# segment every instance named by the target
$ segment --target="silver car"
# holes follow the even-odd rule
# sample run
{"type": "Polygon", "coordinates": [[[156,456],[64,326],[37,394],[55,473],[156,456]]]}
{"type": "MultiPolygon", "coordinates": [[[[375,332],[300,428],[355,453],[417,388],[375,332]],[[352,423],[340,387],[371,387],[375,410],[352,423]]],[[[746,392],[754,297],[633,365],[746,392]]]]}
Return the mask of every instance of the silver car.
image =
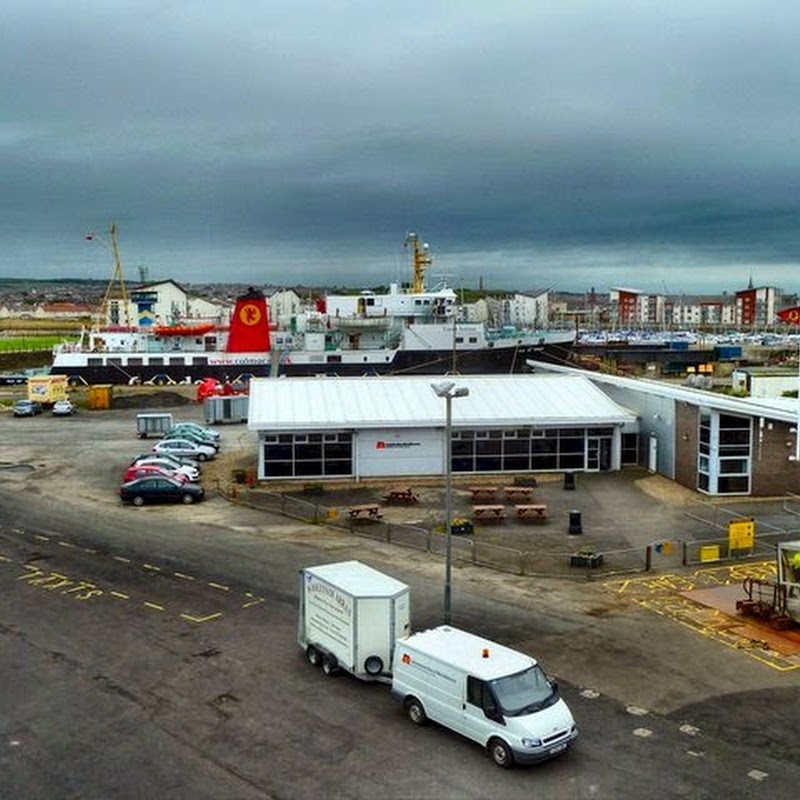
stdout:
{"type": "Polygon", "coordinates": [[[187,439],[177,438],[164,439],[156,443],[152,449],[154,453],[158,454],[163,453],[204,461],[212,459],[216,456],[216,450],[213,446],[200,444],[187,439]]]}

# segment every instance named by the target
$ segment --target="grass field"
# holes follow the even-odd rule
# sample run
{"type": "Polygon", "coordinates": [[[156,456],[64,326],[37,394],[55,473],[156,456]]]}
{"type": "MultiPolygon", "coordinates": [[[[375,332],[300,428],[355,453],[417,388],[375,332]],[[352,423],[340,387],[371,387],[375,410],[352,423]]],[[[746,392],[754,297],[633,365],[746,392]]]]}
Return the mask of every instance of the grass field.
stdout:
{"type": "Polygon", "coordinates": [[[39,351],[51,351],[54,345],[63,341],[75,341],[78,337],[70,336],[46,335],[32,335],[0,337],[0,353],[13,353],[39,351]]]}

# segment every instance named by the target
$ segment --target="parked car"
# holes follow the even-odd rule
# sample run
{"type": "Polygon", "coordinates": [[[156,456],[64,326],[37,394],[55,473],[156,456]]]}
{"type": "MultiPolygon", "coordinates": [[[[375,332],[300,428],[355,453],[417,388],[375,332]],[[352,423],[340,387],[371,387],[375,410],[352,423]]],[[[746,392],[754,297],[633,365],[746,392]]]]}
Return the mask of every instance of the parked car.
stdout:
{"type": "Polygon", "coordinates": [[[213,447],[215,451],[219,451],[220,445],[218,441],[208,438],[203,435],[191,430],[185,429],[178,432],[171,431],[164,435],[162,439],[185,439],[206,446],[213,447]]]}
{"type": "Polygon", "coordinates": [[[186,464],[165,454],[157,455],[151,453],[145,456],[140,457],[132,462],[129,468],[144,466],[159,468],[165,471],[173,473],[177,475],[184,475],[190,482],[197,482],[200,478],[200,469],[196,462],[190,462],[186,464]]]}
{"type": "Polygon", "coordinates": [[[139,464],[127,468],[121,482],[126,483],[140,478],[151,477],[165,477],[174,479],[183,483],[196,481],[190,481],[188,476],[182,472],[177,472],[150,464],[139,464]]]}
{"type": "Polygon", "coordinates": [[[76,414],[77,409],[74,403],[68,399],[63,399],[55,402],[52,409],[52,414],[55,416],[64,416],[76,414]]]}
{"type": "Polygon", "coordinates": [[[140,506],[147,502],[180,502],[188,504],[204,499],[204,488],[198,483],[184,482],[164,476],[153,476],[139,478],[122,484],[119,490],[120,497],[123,502],[129,502],[136,506],[140,506]]]}
{"type": "Polygon", "coordinates": [[[219,442],[221,438],[220,432],[212,428],[189,421],[178,421],[169,432],[170,434],[174,432],[179,433],[183,431],[191,431],[206,438],[219,442]]]}
{"type": "Polygon", "coordinates": [[[153,448],[153,453],[159,454],[166,453],[194,459],[201,461],[212,459],[216,456],[216,449],[210,445],[202,444],[184,438],[176,439],[163,439],[156,443],[153,448]]]}
{"type": "Polygon", "coordinates": [[[13,415],[17,417],[28,416],[34,416],[42,413],[43,409],[42,404],[36,401],[25,399],[20,399],[15,402],[13,406],[13,415]]]}
{"type": "Polygon", "coordinates": [[[144,460],[151,461],[155,459],[159,459],[170,462],[169,468],[176,469],[181,466],[190,467],[198,472],[202,472],[202,468],[195,459],[183,457],[168,453],[156,454],[152,452],[139,454],[132,459],[130,463],[131,466],[144,460]]]}

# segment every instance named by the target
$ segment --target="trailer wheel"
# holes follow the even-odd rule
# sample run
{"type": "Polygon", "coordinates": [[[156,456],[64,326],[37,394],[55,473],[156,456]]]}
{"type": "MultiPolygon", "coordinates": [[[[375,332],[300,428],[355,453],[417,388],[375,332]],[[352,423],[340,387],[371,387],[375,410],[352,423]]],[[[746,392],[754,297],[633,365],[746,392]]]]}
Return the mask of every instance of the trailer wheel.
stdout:
{"type": "Polygon", "coordinates": [[[513,754],[508,744],[501,739],[497,738],[493,738],[488,745],[488,752],[495,764],[502,768],[507,769],[513,765],[514,761],[513,754]]]}
{"type": "Polygon", "coordinates": [[[406,714],[412,723],[419,726],[424,725],[427,721],[427,715],[421,702],[415,697],[408,697],[405,702],[404,707],[406,714]]]}
{"type": "Polygon", "coordinates": [[[314,667],[320,666],[321,662],[321,656],[319,651],[313,645],[309,645],[306,650],[306,658],[309,664],[314,667]]]}
{"type": "Polygon", "coordinates": [[[325,675],[329,676],[333,675],[337,672],[338,664],[334,656],[327,655],[323,655],[321,661],[322,670],[325,675]]]}
{"type": "Polygon", "coordinates": [[[383,672],[384,666],[382,659],[378,656],[373,655],[367,658],[365,662],[365,671],[372,676],[378,676],[383,672]]]}

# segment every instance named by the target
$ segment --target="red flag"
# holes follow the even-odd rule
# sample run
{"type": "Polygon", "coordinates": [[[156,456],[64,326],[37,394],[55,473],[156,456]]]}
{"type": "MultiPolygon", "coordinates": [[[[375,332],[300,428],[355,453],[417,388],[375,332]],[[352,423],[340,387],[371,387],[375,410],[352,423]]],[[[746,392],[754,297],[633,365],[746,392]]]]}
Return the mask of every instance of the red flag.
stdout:
{"type": "Polygon", "coordinates": [[[780,320],[794,325],[800,325],[800,306],[799,306],[781,310],[777,315],[780,320]]]}

